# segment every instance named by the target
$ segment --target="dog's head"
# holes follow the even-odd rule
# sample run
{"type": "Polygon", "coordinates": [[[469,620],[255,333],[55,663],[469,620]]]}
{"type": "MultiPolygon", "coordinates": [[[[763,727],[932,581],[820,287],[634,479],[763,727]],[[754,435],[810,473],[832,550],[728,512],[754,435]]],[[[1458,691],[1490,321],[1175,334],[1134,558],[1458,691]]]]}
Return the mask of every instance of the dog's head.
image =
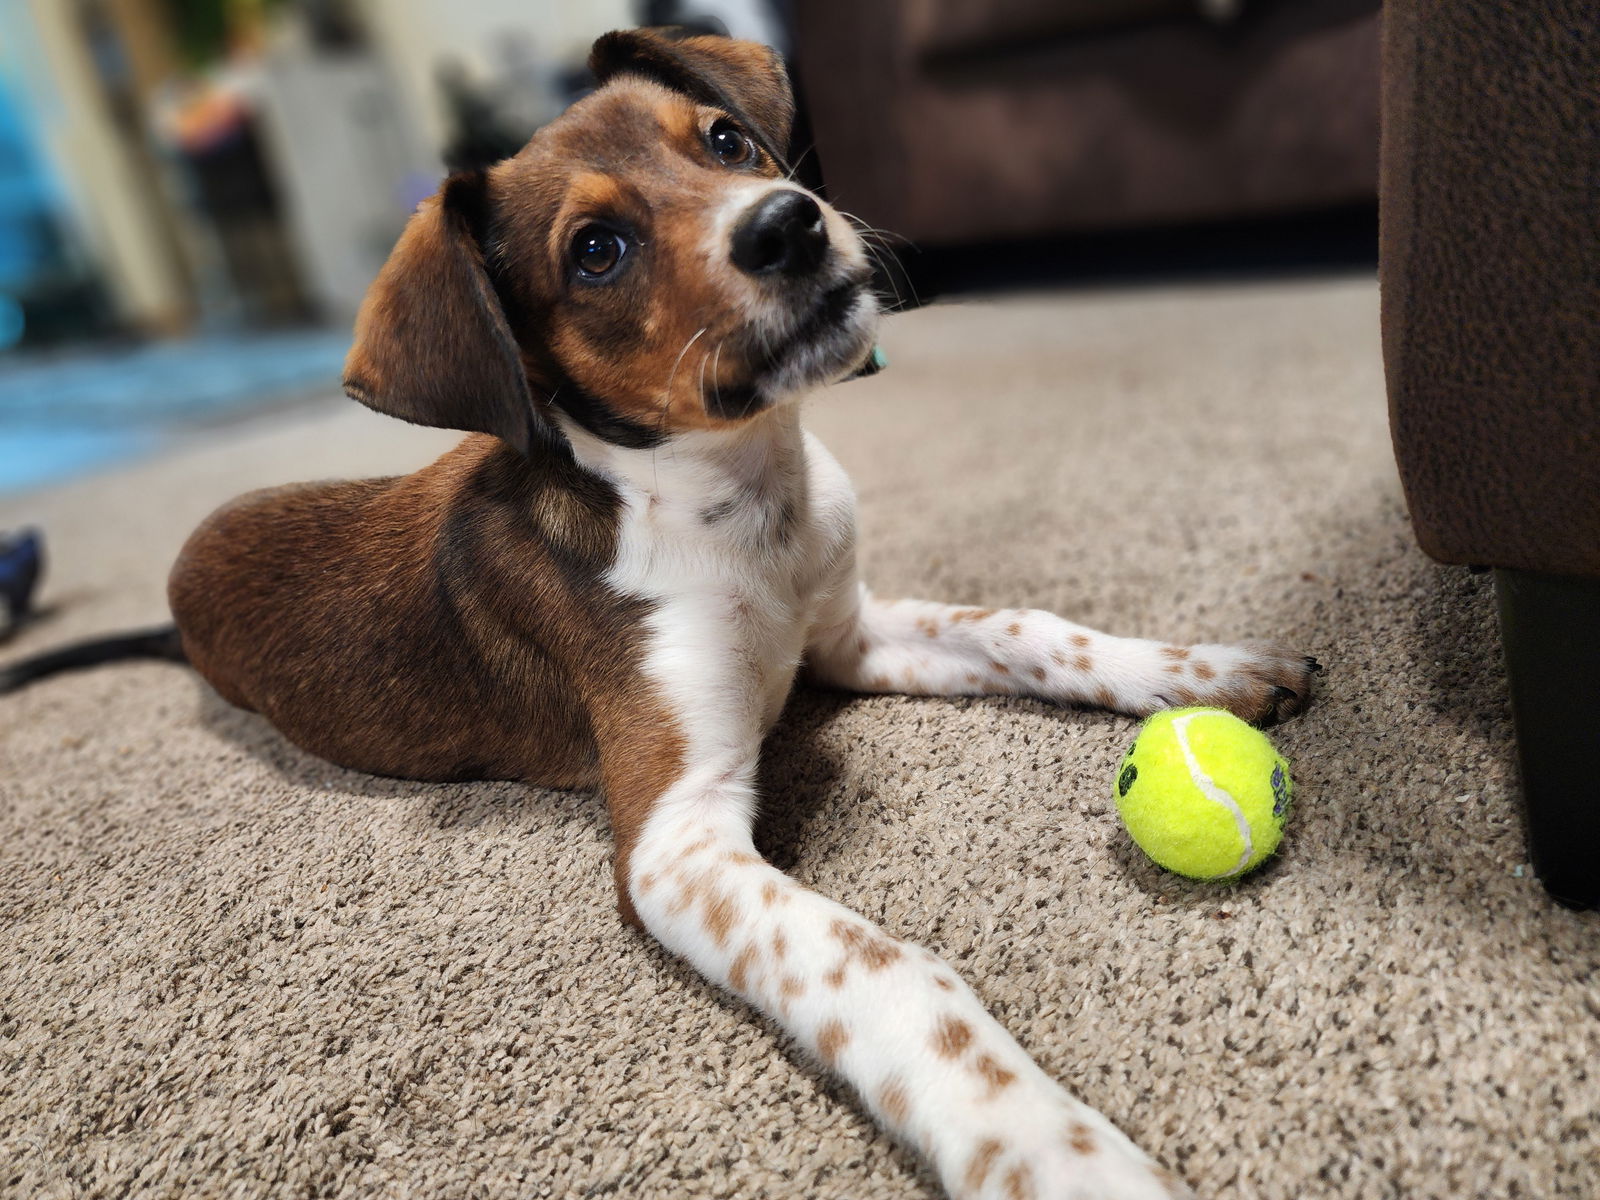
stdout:
{"type": "Polygon", "coordinates": [[[637,31],[608,34],[595,43],[590,62],[601,86],[536,135],[520,153],[486,171],[454,176],[414,216],[363,304],[344,378],[347,392],[370,407],[417,423],[493,433],[524,450],[564,446],[552,409],[611,442],[644,447],[681,430],[722,428],[754,418],[807,387],[840,378],[869,354],[877,315],[865,249],[849,224],[824,202],[786,179],[783,162],[794,103],[782,62],[765,46],[726,39],[637,31]]]}

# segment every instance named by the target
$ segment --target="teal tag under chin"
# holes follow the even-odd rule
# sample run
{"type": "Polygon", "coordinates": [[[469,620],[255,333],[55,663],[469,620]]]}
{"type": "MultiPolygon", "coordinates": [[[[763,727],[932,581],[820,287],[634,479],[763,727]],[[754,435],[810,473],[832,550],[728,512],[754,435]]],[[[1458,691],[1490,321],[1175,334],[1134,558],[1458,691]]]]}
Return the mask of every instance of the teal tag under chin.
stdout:
{"type": "Polygon", "coordinates": [[[848,379],[854,379],[876,374],[886,368],[888,364],[887,356],[879,345],[875,345],[867,358],[848,379]]]}

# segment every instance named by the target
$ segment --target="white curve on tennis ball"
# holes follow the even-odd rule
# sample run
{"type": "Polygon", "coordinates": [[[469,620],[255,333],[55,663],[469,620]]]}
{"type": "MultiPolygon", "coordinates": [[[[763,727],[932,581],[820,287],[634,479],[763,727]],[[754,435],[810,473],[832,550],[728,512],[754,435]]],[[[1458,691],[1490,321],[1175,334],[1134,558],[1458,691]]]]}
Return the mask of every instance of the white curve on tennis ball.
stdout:
{"type": "Polygon", "coordinates": [[[1242,856],[1231,870],[1207,878],[1225,878],[1237,874],[1244,869],[1253,853],[1253,842],[1250,824],[1233,796],[1218,785],[1201,767],[1188,741],[1187,726],[1191,722],[1208,714],[1194,713],[1176,718],[1171,725],[1193,782],[1209,800],[1227,809],[1233,817],[1243,844],[1242,856]]]}

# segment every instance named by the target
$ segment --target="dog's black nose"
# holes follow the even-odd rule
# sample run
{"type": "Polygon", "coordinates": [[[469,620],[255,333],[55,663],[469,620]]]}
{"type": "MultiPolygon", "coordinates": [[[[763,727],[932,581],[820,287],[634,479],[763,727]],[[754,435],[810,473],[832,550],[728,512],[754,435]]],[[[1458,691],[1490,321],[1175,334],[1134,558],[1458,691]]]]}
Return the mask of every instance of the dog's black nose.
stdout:
{"type": "Polygon", "coordinates": [[[821,264],[829,243],[821,209],[813,198],[790,188],[770,192],[743,215],[733,233],[731,257],[736,266],[752,274],[773,274],[801,275],[811,273],[821,264]]]}

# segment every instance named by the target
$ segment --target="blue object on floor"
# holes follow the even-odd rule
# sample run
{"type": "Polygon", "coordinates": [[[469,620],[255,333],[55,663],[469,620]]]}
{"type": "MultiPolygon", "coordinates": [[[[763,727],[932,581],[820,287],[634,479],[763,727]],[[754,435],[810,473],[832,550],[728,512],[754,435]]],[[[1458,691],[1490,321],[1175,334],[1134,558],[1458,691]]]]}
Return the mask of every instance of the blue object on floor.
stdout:
{"type": "Polygon", "coordinates": [[[152,452],[186,428],[246,413],[303,393],[337,390],[350,336],[346,330],[314,330],[264,334],[215,335],[180,341],[153,343],[125,349],[0,358],[0,492],[38,486],[152,452]]]}
{"type": "Polygon", "coordinates": [[[0,535],[0,639],[6,637],[31,610],[33,595],[43,567],[43,536],[35,530],[26,530],[14,535],[0,535]]]}

